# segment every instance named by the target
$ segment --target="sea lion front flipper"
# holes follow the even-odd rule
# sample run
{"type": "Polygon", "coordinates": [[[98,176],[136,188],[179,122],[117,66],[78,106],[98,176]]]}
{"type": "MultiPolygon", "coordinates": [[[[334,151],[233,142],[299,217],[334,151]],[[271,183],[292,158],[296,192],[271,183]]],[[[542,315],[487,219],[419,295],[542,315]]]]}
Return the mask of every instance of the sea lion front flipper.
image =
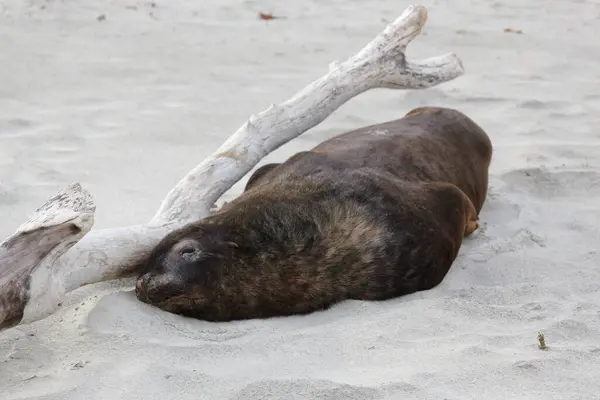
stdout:
{"type": "Polygon", "coordinates": [[[465,226],[465,231],[464,236],[466,237],[470,235],[476,230],[479,228],[479,225],[477,221],[476,220],[467,221],[467,222],[465,226]]]}
{"type": "Polygon", "coordinates": [[[478,217],[477,212],[472,202],[466,194],[458,187],[452,183],[444,182],[431,182],[426,185],[435,190],[436,196],[445,207],[456,205],[455,201],[460,201],[460,208],[463,212],[464,220],[461,222],[464,224],[463,237],[466,237],[470,235],[479,228],[478,217]]]}
{"type": "Polygon", "coordinates": [[[467,209],[466,208],[467,216],[465,226],[464,237],[470,236],[473,232],[479,228],[478,217],[477,211],[472,202],[469,198],[465,193],[461,191],[464,197],[466,203],[467,209]]]}

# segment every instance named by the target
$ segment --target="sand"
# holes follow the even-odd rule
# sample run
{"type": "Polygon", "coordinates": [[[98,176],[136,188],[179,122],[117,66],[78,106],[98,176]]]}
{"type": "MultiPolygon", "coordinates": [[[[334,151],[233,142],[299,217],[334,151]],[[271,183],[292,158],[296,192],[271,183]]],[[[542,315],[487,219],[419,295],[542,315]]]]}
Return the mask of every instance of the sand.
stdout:
{"type": "MultiPolygon", "coordinates": [[[[465,76],[427,91],[372,90],[349,102],[319,126],[268,156],[262,163],[281,159],[346,130],[398,117],[420,104],[458,107],[487,130],[495,146],[489,196],[481,216],[482,228],[466,242],[445,281],[433,290],[381,303],[349,301],[307,316],[215,324],[171,315],[136,301],[130,282],[99,284],[75,291],[53,317],[0,333],[0,399],[163,399],[487,399],[600,399],[600,132],[600,3],[596,0],[562,1],[520,0],[425,1],[430,17],[423,35],[409,46],[410,57],[419,58],[454,51],[464,60],[465,76]],[[538,349],[537,332],[545,333],[547,350],[538,349]]],[[[73,181],[81,181],[97,202],[96,228],[123,226],[149,220],[172,185],[237,129],[250,115],[284,99],[325,72],[329,62],[349,56],[361,48],[410,4],[396,1],[180,1],[3,0],[0,9],[0,237],[12,233],[42,202],[73,181]],[[287,17],[267,23],[256,19],[257,10],[287,17]]],[[[223,198],[238,195],[246,178],[223,198]]]]}

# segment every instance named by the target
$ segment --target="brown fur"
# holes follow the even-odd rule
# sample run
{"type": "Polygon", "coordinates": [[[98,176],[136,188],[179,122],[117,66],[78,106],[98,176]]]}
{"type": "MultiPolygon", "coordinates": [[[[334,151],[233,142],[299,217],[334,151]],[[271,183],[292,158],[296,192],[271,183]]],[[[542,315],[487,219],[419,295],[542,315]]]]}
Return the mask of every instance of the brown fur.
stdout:
{"type": "Polygon", "coordinates": [[[433,288],[442,281],[455,259],[464,238],[476,229],[478,215],[486,197],[492,146],[485,132],[470,119],[458,111],[444,108],[418,108],[400,119],[351,131],[321,143],[312,150],[298,153],[283,163],[264,165],[251,176],[243,194],[213,215],[167,235],[149,257],[147,268],[137,281],[136,292],[139,299],[171,312],[213,321],[222,321],[306,313],[325,308],[345,299],[382,300],[433,288]]]}

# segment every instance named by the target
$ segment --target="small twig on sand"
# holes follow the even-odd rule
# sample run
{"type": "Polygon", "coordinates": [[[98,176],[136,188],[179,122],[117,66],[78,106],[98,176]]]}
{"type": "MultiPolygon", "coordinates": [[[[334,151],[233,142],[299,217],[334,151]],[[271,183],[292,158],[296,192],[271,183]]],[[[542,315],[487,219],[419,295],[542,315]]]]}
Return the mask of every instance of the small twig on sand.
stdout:
{"type": "Polygon", "coordinates": [[[538,333],[538,343],[539,341],[538,347],[542,350],[546,350],[547,348],[545,341],[545,339],[544,334],[540,333],[538,333]]]}
{"type": "Polygon", "coordinates": [[[519,29],[507,28],[505,28],[504,31],[504,33],[508,33],[523,34],[523,31],[519,29]]]}

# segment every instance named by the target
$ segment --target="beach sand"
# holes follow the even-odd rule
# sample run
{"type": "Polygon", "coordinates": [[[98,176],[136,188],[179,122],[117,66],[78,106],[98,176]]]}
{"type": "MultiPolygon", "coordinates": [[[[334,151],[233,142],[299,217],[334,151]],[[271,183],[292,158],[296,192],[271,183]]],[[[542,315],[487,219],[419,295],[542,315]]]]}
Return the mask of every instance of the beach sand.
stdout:
{"type": "MultiPolygon", "coordinates": [[[[373,90],[350,101],[320,125],[266,157],[261,164],[281,159],[347,130],[400,117],[410,109],[422,105],[454,107],[466,113],[488,132],[495,147],[488,198],[481,215],[481,229],[466,240],[456,261],[443,283],[434,289],[386,302],[345,301],[329,310],[304,316],[216,324],[179,317],[137,302],[130,282],[99,284],[73,292],[54,316],[0,333],[0,399],[128,399],[414,399],[541,400],[600,399],[600,46],[600,3],[596,0],[564,1],[518,0],[424,1],[430,16],[423,34],[409,46],[409,57],[416,59],[455,51],[461,58],[467,73],[454,81],[423,91],[373,90]],[[548,349],[538,349],[538,332],[544,333],[548,349]]],[[[10,234],[43,202],[73,181],[80,181],[93,195],[97,205],[95,229],[142,223],[151,218],[169,189],[253,114],[287,98],[326,72],[329,63],[355,54],[411,3],[394,1],[178,1],[3,0],[0,9],[0,237],[10,234]],[[264,22],[255,17],[260,10],[287,18],[264,22]]],[[[239,194],[247,177],[225,194],[224,200],[239,194]]]]}

